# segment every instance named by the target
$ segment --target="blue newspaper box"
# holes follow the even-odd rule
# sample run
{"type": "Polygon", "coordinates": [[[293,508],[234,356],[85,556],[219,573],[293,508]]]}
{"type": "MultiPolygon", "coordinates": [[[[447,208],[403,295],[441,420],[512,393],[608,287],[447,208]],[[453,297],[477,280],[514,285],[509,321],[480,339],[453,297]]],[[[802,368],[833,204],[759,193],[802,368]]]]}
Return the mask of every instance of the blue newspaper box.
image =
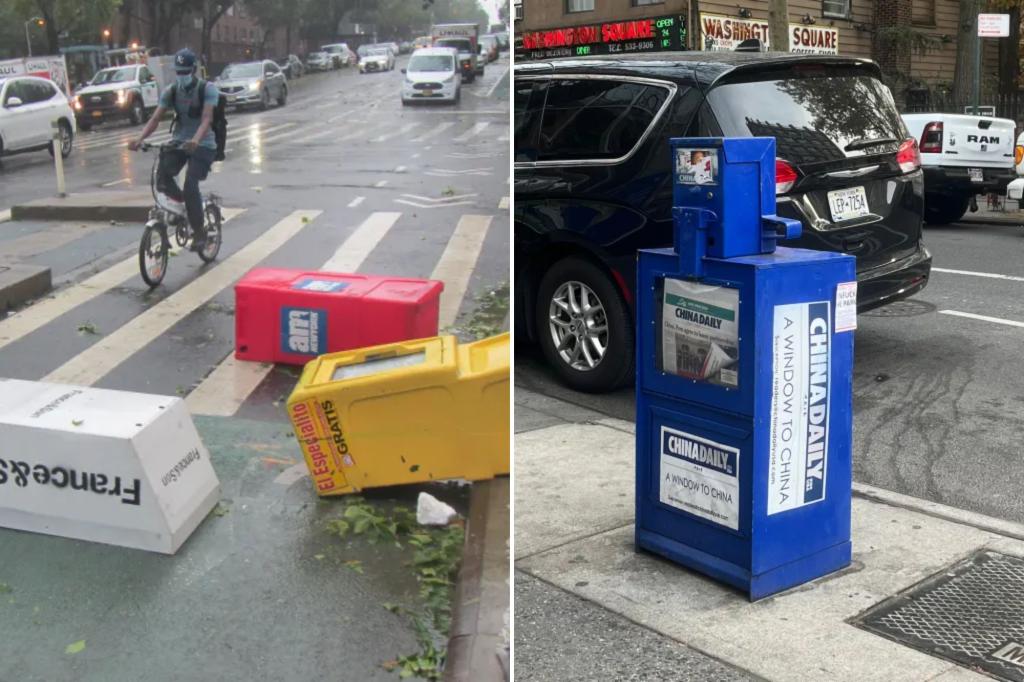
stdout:
{"type": "Polygon", "coordinates": [[[843,568],[850,563],[853,329],[856,323],[855,259],[849,255],[775,246],[778,239],[799,236],[801,223],[776,216],[774,138],[690,138],[673,140],[675,247],[639,252],[637,298],[636,545],[743,590],[753,601],[843,568]]]}

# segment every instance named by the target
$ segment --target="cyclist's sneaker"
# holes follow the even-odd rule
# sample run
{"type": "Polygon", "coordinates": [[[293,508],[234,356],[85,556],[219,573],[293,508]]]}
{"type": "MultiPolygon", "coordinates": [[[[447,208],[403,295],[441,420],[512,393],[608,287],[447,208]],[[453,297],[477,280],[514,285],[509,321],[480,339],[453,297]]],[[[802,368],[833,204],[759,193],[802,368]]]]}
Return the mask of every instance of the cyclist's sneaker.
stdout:
{"type": "Polygon", "coordinates": [[[179,216],[186,216],[186,208],[184,202],[178,201],[171,198],[161,193],[161,203],[165,206],[167,210],[179,216]]]}
{"type": "Polygon", "coordinates": [[[190,251],[191,250],[198,253],[204,251],[206,247],[206,238],[199,238],[193,237],[190,247],[190,251]]]}

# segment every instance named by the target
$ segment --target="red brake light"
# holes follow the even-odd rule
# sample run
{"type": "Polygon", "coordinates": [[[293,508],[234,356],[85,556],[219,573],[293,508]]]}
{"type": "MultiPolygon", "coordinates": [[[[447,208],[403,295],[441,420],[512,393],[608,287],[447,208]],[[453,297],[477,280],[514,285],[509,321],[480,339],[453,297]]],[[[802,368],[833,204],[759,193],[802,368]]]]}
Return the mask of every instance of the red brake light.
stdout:
{"type": "Polygon", "coordinates": [[[920,144],[919,151],[922,153],[941,153],[943,149],[943,122],[930,122],[925,127],[920,139],[920,144]]]}
{"type": "Polygon", "coordinates": [[[783,160],[776,159],[775,165],[776,181],[776,195],[784,194],[791,190],[799,176],[793,167],[783,160]]]}
{"type": "Polygon", "coordinates": [[[906,174],[920,168],[921,162],[917,141],[913,138],[907,138],[900,146],[896,154],[896,160],[901,170],[906,174]]]}

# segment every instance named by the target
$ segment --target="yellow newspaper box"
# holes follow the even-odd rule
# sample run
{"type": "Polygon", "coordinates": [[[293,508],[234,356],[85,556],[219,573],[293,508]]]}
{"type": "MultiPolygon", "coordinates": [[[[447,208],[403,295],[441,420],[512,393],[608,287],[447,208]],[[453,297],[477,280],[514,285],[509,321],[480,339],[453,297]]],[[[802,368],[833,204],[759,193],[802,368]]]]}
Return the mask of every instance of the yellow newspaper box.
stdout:
{"type": "Polygon", "coordinates": [[[368,488],[456,478],[479,480],[509,473],[510,409],[509,397],[510,335],[504,334],[461,346],[454,336],[435,337],[323,355],[307,364],[288,402],[289,415],[317,490],[320,496],[349,494],[368,488]]]}

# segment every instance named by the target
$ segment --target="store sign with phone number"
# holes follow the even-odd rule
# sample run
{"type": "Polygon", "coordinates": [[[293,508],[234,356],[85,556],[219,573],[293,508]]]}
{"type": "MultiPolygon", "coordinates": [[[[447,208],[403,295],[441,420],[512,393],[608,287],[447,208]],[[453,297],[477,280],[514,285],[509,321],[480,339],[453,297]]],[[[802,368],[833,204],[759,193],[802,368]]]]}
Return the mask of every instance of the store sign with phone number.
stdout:
{"type": "Polygon", "coordinates": [[[670,15],[637,20],[571,27],[526,33],[522,37],[522,53],[516,56],[528,59],[544,59],[562,57],[601,55],[636,52],[671,51],[686,50],[687,25],[685,15],[670,15]]]}

